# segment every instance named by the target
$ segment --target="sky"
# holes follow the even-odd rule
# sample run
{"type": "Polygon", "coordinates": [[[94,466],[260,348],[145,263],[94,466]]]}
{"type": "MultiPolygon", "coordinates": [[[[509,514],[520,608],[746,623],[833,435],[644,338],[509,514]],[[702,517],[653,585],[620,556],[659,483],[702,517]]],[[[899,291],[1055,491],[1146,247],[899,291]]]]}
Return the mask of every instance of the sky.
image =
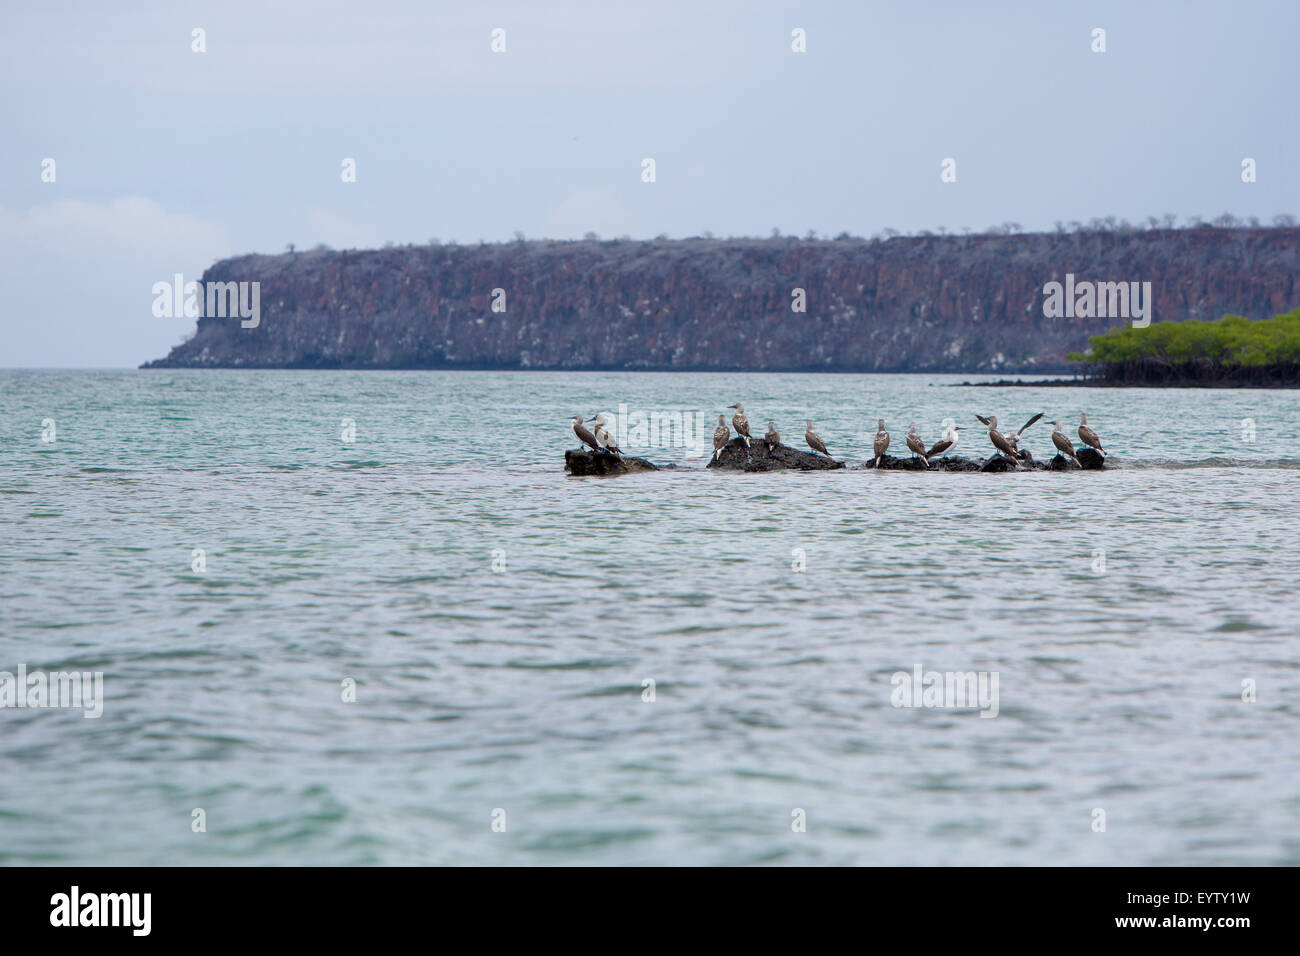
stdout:
{"type": "Polygon", "coordinates": [[[0,367],[129,367],[163,355],[195,327],[193,319],[154,317],[152,285],[180,273],[189,281],[223,256],[309,247],[364,248],[409,243],[601,236],[749,236],[975,230],[1013,221],[1028,231],[1110,215],[1118,218],[1300,215],[1300,76],[1294,53],[1300,27],[1298,0],[1059,2],[809,0],[801,3],[641,0],[274,2],[6,2],[0,30],[0,367]],[[1256,182],[1242,182],[1242,160],[1255,159],[1256,182]],[[944,160],[955,160],[956,182],[941,181],[944,160]],[[642,181],[645,158],[655,160],[655,181],[642,181]],[[493,30],[504,30],[504,52],[493,51],[493,30]],[[355,183],[342,178],[346,159],[355,161],[355,183]],[[794,30],[803,30],[806,51],[794,52],[794,30]]]}

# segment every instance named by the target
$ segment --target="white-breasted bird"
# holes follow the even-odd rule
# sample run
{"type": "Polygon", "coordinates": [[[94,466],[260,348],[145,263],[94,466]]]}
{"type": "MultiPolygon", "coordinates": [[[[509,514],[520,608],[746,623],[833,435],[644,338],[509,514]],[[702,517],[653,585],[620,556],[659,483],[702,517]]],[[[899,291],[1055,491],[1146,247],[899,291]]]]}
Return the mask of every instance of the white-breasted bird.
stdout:
{"type": "Polygon", "coordinates": [[[1024,457],[1019,448],[1019,441],[1023,433],[1031,426],[1044,417],[1044,413],[1039,412],[1032,417],[1017,431],[1005,435],[1008,441],[1021,457],[1024,457]]]}
{"type": "Polygon", "coordinates": [[[601,448],[621,458],[621,452],[611,434],[605,427],[606,420],[603,413],[599,413],[590,421],[596,423],[593,431],[594,437],[601,448]]]}
{"type": "Polygon", "coordinates": [[[962,427],[951,423],[945,431],[943,437],[930,448],[926,454],[927,461],[939,455],[947,454],[957,445],[959,438],[958,433],[962,427]]]}
{"type": "Polygon", "coordinates": [[[571,422],[573,432],[580,442],[590,447],[594,452],[599,452],[602,448],[593,433],[584,426],[581,414],[572,417],[571,422]]]}

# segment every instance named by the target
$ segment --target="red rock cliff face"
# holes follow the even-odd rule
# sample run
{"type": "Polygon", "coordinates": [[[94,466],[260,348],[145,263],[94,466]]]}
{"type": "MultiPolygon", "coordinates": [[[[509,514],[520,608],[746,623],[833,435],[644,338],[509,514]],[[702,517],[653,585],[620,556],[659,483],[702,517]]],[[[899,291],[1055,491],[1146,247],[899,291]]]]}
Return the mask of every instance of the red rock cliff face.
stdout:
{"type": "Polygon", "coordinates": [[[1300,306],[1300,229],[1195,229],[1139,232],[897,238],[885,241],[724,240],[544,242],[247,256],[218,262],[205,272],[204,281],[259,281],[261,312],[258,328],[242,328],[238,318],[201,318],[194,336],[152,367],[471,368],[880,371],[1041,371],[1068,367],[1064,356],[1122,319],[1044,317],[1044,284],[1073,273],[1077,280],[1152,282],[1153,321],[1211,318],[1230,312],[1260,319],[1300,306]],[[807,312],[792,312],[792,290],[806,293],[807,312]],[[492,310],[494,289],[504,290],[505,312],[492,310]]]}

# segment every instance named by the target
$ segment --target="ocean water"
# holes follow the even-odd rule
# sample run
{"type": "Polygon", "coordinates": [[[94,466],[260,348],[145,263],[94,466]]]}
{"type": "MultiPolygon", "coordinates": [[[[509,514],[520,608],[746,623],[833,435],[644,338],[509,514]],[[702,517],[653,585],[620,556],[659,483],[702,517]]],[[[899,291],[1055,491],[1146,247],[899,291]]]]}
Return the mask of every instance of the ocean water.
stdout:
{"type": "MultiPolygon", "coordinates": [[[[955,387],[962,377],[742,374],[0,371],[0,670],[103,672],[103,716],[87,720],[79,709],[0,708],[0,862],[11,864],[1300,864],[1300,409],[1295,391],[955,387]],[[710,420],[739,399],[759,433],[771,417],[796,448],[809,416],[836,455],[861,465],[881,416],[900,450],[910,420],[933,442],[942,421],[991,412],[1015,427],[1037,410],[1073,423],[1087,409],[1116,466],[1104,473],[715,473],[686,445],[627,450],[679,468],[609,479],[569,478],[562,469],[572,413],[686,410],[710,420]],[[917,669],[997,675],[996,717],[970,707],[895,707],[895,675],[917,669]]],[[[1041,458],[1051,442],[1041,422],[1025,436],[1041,458]]],[[[987,453],[987,437],[971,430],[958,451],[987,453]]]]}

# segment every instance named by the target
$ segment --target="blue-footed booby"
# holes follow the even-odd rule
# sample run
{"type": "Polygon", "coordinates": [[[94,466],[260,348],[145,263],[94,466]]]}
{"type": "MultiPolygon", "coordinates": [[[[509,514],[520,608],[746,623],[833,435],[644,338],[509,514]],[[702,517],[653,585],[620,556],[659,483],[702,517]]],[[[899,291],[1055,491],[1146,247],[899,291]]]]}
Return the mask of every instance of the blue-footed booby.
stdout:
{"type": "Polygon", "coordinates": [[[906,439],[906,443],[909,449],[914,455],[922,460],[924,466],[928,469],[928,461],[926,447],[917,432],[917,426],[914,421],[909,424],[909,429],[906,439]]]}
{"type": "Polygon", "coordinates": [[[1020,457],[1018,451],[1003,435],[997,428],[998,421],[996,416],[975,416],[987,426],[989,438],[993,445],[1002,456],[1013,463],[1016,467],[1020,467],[1020,457]]]}
{"type": "Polygon", "coordinates": [[[1073,444],[1063,430],[1062,424],[1058,419],[1051,422],[1054,427],[1052,434],[1052,440],[1055,446],[1061,454],[1081,467],[1081,463],[1078,460],[1073,444]]]}
{"type": "Polygon", "coordinates": [[[613,437],[605,427],[606,420],[603,413],[598,413],[591,421],[595,423],[594,436],[601,448],[612,453],[617,457],[621,457],[621,452],[613,437]]]}
{"type": "Polygon", "coordinates": [[[750,447],[750,436],[748,420],[744,413],[743,404],[738,403],[727,407],[735,409],[735,413],[732,419],[732,425],[738,434],[744,438],[746,447],[750,447]]]}
{"type": "Polygon", "coordinates": [[[890,442],[890,437],[888,432],[885,427],[885,423],[883,419],[878,419],[878,429],[875,438],[873,448],[875,458],[873,467],[879,468],[880,461],[888,447],[890,442]]]}
{"type": "Polygon", "coordinates": [[[764,437],[769,454],[779,444],[781,437],[773,421],[769,421],[768,429],[764,437]]]}
{"type": "Polygon", "coordinates": [[[1088,426],[1086,413],[1081,413],[1078,434],[1081,440],[1087,445],[1094,449],[1101,454],[1103,458],[1106,457],[1106,453],[1101,444],[1099,438],[1094,430],[1088,426]]]}
{"type": "Polygon", "coordinates": [[[806,423],[805,439],[810,448],[823,455],[830,457],[828,449],[824,442],[817,433],[813,430],[813,422],[810,418],[806,423]]]}
{"type": "Polygon", "coordinates": [[[718,419],[718,424],[714,431],[713,442],[715,450],[714,455],[715,460],[719,458],[722,450],[727,443],[730,437],[730,430],[726,424],[724,415],[719,414],[718,419]]]}
{"type": "Polygon", "coordinates": [[[580,414],[572,417],[571,422],[573,432],[580,442],[591,447],[593,451],[599,452],[601,447],[595,436],[583,424],[583,419],[580,414]]]}
{"type": "Polygon", "coordinates": [[[952,424],[945,430],[943,438],[937,442],[927,451],[926,456],[927,461],[938,455],[947,454],[957,445],[959,438],[958,433],[962,427],[952,424]]]}
{"type": "Polygon", "coordinates": [[[1025,431],[1043,417],[1044,413],[1040,412],[1032,417],[1018,430],[1005,436],[1008,441],[1016,450],[1017,454],[1021,454],[1019,448],[1019,442],[1020,438],[1025,431]]]}

